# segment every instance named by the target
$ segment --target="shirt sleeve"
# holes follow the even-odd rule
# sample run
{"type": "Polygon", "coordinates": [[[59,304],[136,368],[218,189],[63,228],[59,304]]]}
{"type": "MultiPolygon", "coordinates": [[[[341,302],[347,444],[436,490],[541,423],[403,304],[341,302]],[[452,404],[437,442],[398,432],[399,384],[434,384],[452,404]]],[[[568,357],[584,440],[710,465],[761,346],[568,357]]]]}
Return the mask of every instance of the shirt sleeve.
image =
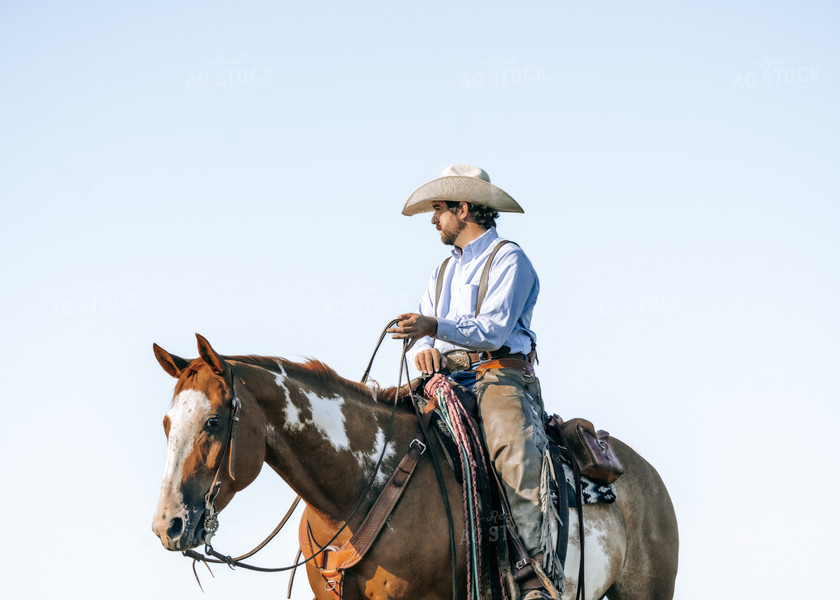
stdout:
{"type": "Polygon", "coordinates": [[[437,339],[478,351],[491,351],[499,349],[509,338],[517,322],[522,316],[529,299],[533,294],[538,283],[535,271],[527,258],[519,248],[514,247],[512,251],[499,253],[495,259],[489,273],[487,292],[479,315],[460,316],[455,319],[438,319],[437,339]]]}

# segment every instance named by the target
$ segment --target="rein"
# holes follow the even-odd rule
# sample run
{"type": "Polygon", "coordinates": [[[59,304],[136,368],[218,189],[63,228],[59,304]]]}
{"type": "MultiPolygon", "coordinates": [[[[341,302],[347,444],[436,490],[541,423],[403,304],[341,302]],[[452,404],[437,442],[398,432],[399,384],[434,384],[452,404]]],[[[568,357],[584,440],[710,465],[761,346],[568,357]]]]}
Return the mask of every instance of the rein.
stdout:
{"type": "MultiPolygon", "coordinates": [[[[195,569],[195,562],[203,562],[209,569],[209,564],[226,564],[232,569],[237,567],[260,572],[280,572],[294,570],[311,561],[331,548],[332,544],[349,525],[350,521],[355,517],[372,488],[382,464],[388,446],[387,441],[391,436],[395,419],[404,366],[407,374],[406,343],[403,344],[396,392],[383,448],[372,474],[356,505],[344,523],[327,543],[308,558],[302,561],[295,560],[294,564],[283,567],[270,568],[251,565],[241,561],[252,556],[264,548],[280,531],[295,511],[301,499],[297,497],[283,518],[271,534],[254,549],[238,557],[221,554],[213,548],[210,542],[219,527],[215,501],[221,488],[221,474],[226,460],[223,455],[209,490],[205,497],[205,545],[204,554],[191,549],[181,552],[185,556],[193,559],[193,571],[200,588],[201,584],[195,569]]],[[[232,391],[231,406],[231,419],[225,451],[228,456],[227,469],[231,479],[235,481],[234,464],[236,431],[240,418],[241,402],[236,392],[236,378],[231,368],[232,391]]],[[[361,382],[366,383],[374,359],[389,328],[400,320],[394,319],[384,328],[361,382]]]]}
{"type": "MultiPolygon", "coordinates": [[[[449,537],[449,545],[452,574],[452,596],[453,600],[458,597],[457,578],[457,559],[453,517],[447,494],[446,487],[435,445],[431,443],[431,438],[428,431],[428,421],[421,413],[417,402],[412,402],[423,435],[429,443],[430,454],[441,493],[441,497],[446,512],[449,537]]],[[[362,377],[362,383],[366,383],[376,355],[390,327],[398,323],[401,319],[392,319],[381,333],[370,360],[362,377]]],[[[408,372],[406,355],[408,339],[403,345],[400,366],[400,373],[398,379],[396,399],[399,395],[399,386],[401,381],[403,368],[408,372]]],[[[441,268],[445,270],[446,260],[441,268]]]]}

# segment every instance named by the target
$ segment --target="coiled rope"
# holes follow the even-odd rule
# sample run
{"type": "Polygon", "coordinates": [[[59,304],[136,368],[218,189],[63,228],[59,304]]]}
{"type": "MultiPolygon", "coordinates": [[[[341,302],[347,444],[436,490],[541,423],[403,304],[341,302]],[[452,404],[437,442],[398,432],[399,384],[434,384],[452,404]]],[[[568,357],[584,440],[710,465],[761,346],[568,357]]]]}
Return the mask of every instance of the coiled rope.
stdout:
{"type": "MultiPolygon", "coordinates": [[[[458,456],[463,476],[463,502],[469,549],[469,559],[467,563],[467,579],[469,595],[472,600],[481,600],[480,583],[482,579],[482,558],[481,554],[482,540],[481,510],[479,499],[481,495],[476,457],[472,445],[472,440],[480,439],[468,414],[452,389],[447,378],[441,374],[437,374],[428,381],[424,389],[427,398],[435,402],[443,423],[459,448],[458,456]]],[[[479,452],[478,459],[486,473],[487,467],[483,453],[479,452]]]]}

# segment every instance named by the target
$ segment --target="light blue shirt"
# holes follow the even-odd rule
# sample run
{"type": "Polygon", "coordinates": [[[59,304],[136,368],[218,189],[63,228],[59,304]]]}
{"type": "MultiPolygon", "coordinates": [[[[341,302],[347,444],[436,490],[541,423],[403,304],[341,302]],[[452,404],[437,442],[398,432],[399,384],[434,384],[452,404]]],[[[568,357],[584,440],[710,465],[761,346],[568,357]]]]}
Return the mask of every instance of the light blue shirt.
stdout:
{"type": "MultiPolygon", "coordinates": [[[[505,244],[496,255],[489,273],[488,287],[479,315],[474,316],[479,284],[484,265],[495,247],[501,241],[495,229],[491,228],[478,238],[465,246],[460,254],[455,247],[452,251],[453,259],[447,264],[438,310],[438,328],[435,338],[427,337],[420,339],[412,350],[415,354],[420,350],[435,347],[442,353],[457,349],[467,349],[471,351],[494,351],[503,346],[509,347],[511,353],[529,354],[536,343],[536,335],[530,328],[533,310],[539,293],[539,283],[535,270],[521,248],[514,244],[505,244]]],[[[435,316],[435,295],[440,266],[438,264],[419,303],[418,313],[428,316],[435,316]]]]}

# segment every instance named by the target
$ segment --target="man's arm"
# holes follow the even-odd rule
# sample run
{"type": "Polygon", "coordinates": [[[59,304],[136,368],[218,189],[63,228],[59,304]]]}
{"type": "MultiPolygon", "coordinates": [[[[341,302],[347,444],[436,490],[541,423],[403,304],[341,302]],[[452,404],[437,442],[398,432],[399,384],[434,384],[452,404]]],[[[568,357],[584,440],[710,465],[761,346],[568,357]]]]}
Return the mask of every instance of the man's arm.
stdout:
{"type": "Polygon", "coordinates": [[[437,330],[437,319],[414,313],[406,313],[399,315],[400,322],[395,326],[388,330],[394,339],[409,339],[409,349],[419,340],[426,347],[422,347],[415,353],[414,360],[415,365],[422,374],[429,374],[437,372],[445,365],[445,359],[437,349],[429,345],[437,330]]]}

